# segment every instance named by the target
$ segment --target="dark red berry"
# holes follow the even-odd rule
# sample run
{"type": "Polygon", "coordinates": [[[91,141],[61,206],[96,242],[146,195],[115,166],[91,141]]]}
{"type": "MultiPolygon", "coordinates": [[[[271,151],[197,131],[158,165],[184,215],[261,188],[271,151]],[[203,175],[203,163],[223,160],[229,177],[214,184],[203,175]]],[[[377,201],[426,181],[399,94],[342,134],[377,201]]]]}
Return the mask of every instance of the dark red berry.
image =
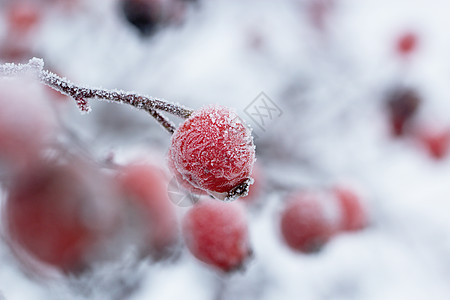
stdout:
{"type": "Polygon", "coordinates": [[[27,257],[31,257],[34,262],[51,266],[66,272],[75,273],[83,270],[90,265],[93,259],[100,258],[102,254],[97,252],[105,237],[114,230],[117,214],[117,208],[111,182],[89,165],[73,159],[70,163],[46,162],[24,170],[16,177],[8,191],[9,195],[6,204],[5,210],[7,235],[11,245],[19,260],[28,268],[28,262],[27,257]]]}
{"type": "Polygon", "coordinates": [[[411,89],[403,89],[397,89],[393,91],[388,95],[387,102],[388,112],[391,131],[394,136],[400,136],[404,134],[409,124],[416,113],[421,103],[421,99],[417,92],[411,89]]]}

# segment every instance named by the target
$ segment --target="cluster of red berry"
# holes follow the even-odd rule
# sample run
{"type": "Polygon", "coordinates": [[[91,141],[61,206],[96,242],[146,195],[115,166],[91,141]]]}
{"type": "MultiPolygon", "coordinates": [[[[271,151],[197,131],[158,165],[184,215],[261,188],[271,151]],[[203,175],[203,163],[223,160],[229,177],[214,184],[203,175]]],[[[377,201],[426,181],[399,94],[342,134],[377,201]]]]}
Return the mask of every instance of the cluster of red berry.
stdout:
{"type": "MultiPolygon", "coordinates": [[[[437,159],[443,159],[447,154],[450,144],[450,128],[443,125],[437,124],[432,120],[424,122],[417,119],[417,115],[421,107],[425,104],[422,96],[416,89],[409,87],[397,87],[388,93],[386,101],[388,114],[389,126],[393,136],[397,138],[404,137],[408,137],[413,139],[427,151],[432,158],[437,159]]],[[[406,32],[398,38],[396,45],[396,51],[401,57],[406,59],[411,57],[417,49],[419,40],[418,36],[413,32],[406,32]]]]}
{"type": "MultiPolygon", "coordinates": [[[[131,250],[139,257],[163,258],[175,252],[179,245],[179,227],[175,207],[169,200],[167,191],[168,179],[162,168],[141,162],[117,165],[110,161],[103,164],[98,163],[68,145],[58,143],[58,136],[65,134],[59,126],[51,102],[46,101],[47,91],[33,79],[3,78],[0,83],[0,104],[3,108],[0,112],[0,153],[1,169],[4,173],[1,183],[6,192],[4,227],[8,242],[18,259],[27,270],[36,271],[42,276],[49,266],[68,273],[78,273],[90,268],[94,262],[117,259],[131,250]]],[[[249,130],[231,109],[219,106],[207,106],[193,113],[174,133],[168,159],[176,177],[183,181],[190,191],[211,195],[223,200],[233,200],[238,197],[247,195],[252,180],[251,175],[256,152],[249,130]]],[[[184,223],[183,230],[188,247],[196,256],[223,269],[235,268],[241,263],[248,248],[246,244],[246,224],[243,211],[238,204],[223,204],[217,200],[205,200],[189,212],[184,223]],[[207,233],[202,225],[213,229],[207,233]],[[195,241],[204,246],[193,246],[195,241]]]]}

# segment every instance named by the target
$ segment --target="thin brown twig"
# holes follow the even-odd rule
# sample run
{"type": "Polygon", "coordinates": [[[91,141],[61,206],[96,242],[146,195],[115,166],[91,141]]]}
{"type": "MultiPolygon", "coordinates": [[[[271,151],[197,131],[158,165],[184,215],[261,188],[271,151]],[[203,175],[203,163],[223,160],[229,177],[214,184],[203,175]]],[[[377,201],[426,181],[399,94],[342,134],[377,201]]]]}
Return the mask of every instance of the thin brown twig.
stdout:
{"type": "Polygon", "coordinates": [[[38,76],[41,82],[56,90],[73,98],[76,102],[82,112],[89,112],[90,110],[87,99],[96,99],[128,104],[141,110],[145,110],[161,124],[168,132],[173,133],[176,128],[172,122],[157,110],[161,110],[185,119],[189,117],[193,111],[178,104],[169,102],[163,99],[147,96],[145,96],[119,90],[110,90],[93,88],[81,87],[74,84],[65,78],[63,78],[47,70],[43,70],[43,59],[32,58],[28,64],[6,64],[0,65],[0,75],[9,76],[13,76],[24,73],[30,73],[38,76]]]}

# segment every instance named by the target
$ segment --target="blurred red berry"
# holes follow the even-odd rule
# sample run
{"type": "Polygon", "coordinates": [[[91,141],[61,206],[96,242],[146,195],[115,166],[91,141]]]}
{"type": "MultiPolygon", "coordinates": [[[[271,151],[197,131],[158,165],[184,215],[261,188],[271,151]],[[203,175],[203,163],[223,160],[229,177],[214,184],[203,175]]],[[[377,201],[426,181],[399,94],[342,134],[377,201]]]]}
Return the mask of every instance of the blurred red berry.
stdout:
{"type": "Polygon", "coordinates": [[[221,200],[234,198],[246,194],[255,157],[255,149],[250,131],[233,111],[228,108],[216,105],[205,107],[193,113],[173,134],[168,159],[175,175],[180,176],[196,188],[204,190],[221,200]]]}
{"type": "Polygon", "coordinates": [[[6,220],[7,235],[11,245],[19,260],[27,267],[37,262],[55,267],[65,272],[76,273],[81,271],[88,267],[92,259],[96,259],[101,242],[107,235],[113,231],[116,221],[117,211],[113,185],[103,176],[89,165],[72,159],[69,163],[46,162],[24,170],[16,177],[8,191],[9,195],[6,204],[6,220]],[[32,257],[32,262],[27,261],[28,256],[32,257]],[[21,255],[23,250],[28,255],[21,255]]]}
{"type": "Polygon", "coordinates": [[[421,103],[421,100],[417,92],[411,89],[399,88],[392,91],[388,96],[387,101],[387,105],[391,130],[392,134],[397,137],[402,136],[416,113],[421,103]]]}
{"type": "Polygon", "coordinates": [[[0,79],[0,162],[10,167],[20,167],[36,158],[44,144],[50,140],[56,131],[56,117],[50,104],[45,98],[44,87],[33,81],[25,79],[0,79]]]}
{"type": "MultiPolygon", "coordinates": [[[[19,1],[10,1],[7,6],[7,23],[12,34],[13,33],[19,35],[27,34],[36,27],[42,18],[41,13],[41,9],[37,1],[17,0],[19,1]]],[[[21,38],[21,36],[16,36],[16,38],[21,38]]]]}
{"type": "Polygon", "coordinates": [[[164,256],[176,243],[178,239],[178,229],[176,215],[173,206],[168,197],[167,188],[168,182],[163,172],[158,168],[149,164],[139,163],[127,165],[121,169],[119,174],[118,179],[126,197],[131,219],[130,221],[133,225],[131,229],[136,239],[132,242],[136,244],[141,251],[143,255],[151,255],[156,258],[164,256]]]}
{"type": "Polygon", "coordinates": [[[449,149],[450,143],[450,129],[437,129],[427,128],[421,130],[418,134],[419,141],[421,142],[432,158],[437,159],[443,159],[447,154],[449,149]]]}
{"type": "Polygon", "coordinates": [[[322,194],[309,192],[301,192],[290,196],[281,215],[281,232],[284,239],[288,246],[294,250],[306,253],[316,252],[322,248],[332,236],[336,234],[338,230],[338,209],[325,200],[328,200],[322,194]]]}
{"type": "Polygon", "coordinates": [[[407,55],[412,53],[417,47],[418,42],[418,38],[416,34],[413,32],[407,32],[403,34],[398,38],[396,47],[397,51],[400,55],[407,55]]]}
{"type": "Polygon", "coordinates": [[[227,272],[242,268],[244,263],[251,253],[250,249],[248,233],[247,222],[244,208],[238,202],[230,203],[224,203],[213,200],[207,199],[195,205],[185,216],[183,222],[183,233],[186,244],[191,253],[198,259],[208,264],[227,272]]]}
{"type": "Polygon", "coordinates": [[[340,187],[333,189],[339,205],[341,209],[342,216],[341,217],[341,230],[348,231],[355,231],[360,230],[364,228],[368,225],[368,218],[366,209],[357,194],[351,190],[346,188],[340,187]]]}

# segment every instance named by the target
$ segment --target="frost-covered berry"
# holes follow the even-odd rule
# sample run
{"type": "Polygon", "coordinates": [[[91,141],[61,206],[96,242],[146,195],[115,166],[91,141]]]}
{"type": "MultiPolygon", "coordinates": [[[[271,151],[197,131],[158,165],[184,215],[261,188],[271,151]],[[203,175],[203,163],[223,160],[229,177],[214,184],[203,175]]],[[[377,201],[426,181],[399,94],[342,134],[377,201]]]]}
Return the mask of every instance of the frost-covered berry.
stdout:
{"type": "Polygon", "coordinates": [[[334,194],[336,195],[338,203],[341,209],[341,230],[348,231],[355,231],[360,230],[364,228],[368,225],[368,218],[367,211],[357,194],[351,190],[347,188],[341,187],[336,187],[334,190],[334,194]]]}
{"type": "Polygon", "coordinates": [[[321,249],[332,236],[336,234],[339,228],[339,210],[332,198],[329,198],[327,195],[316,192],[300,192],[290,196],[281,215],[281,232],[284,239],[288,246],[294,250],[306,253],[316,252],[321,249]]]}
{"type": "Polygon", "coordinates": [[[255,157],[255,149],[250,131],[239,117],[231,109],[217,105],[210,105],[202,108],[192,114],[186,121],[182,123],[172,136],[171,145],[168,155],[169,164],[172,168],[175,175],[180,177],[194,187],[200,189],[221,200],[232,200],[240,196],[245,196],[248,192],[249,185],[253,182],[251,175],[255,157]]]}
{"type": "Polygon", "coordinates": [[[18,259],[28,271],[41,273],[49,267],[70,273],[77,273],[90,266],[91,262],[101,258],[104,253],[100,249],[107,236],[115,231],[118,209],[113,186],[110,181],[89,164],[82,162],[73,158],[71,162],[63,162],[47,161],[25,169],[15,177],[8,189],[8,196],[5,207],[5,224],[7,239],[11,248],[18,259]]]}
{"type": "Polygon", "coordinates": [[[225,203],[207,199],[195,205],[185,216],[183,222],[183,235],[187,246],[191,253],[198,259],[208,264],[216,267],[224,271],[232,271],[241,268],[251,253],[249,243],[247,222],[244,208],[238,202],[230,203],[225,203]]]}
{"type": "Polygon", "coordinates": [[[138,247],[139,250],[142,255],[150,255],[156,258],[165,256],[178,240],[178,229],[176,215],[174,210],[174,206],[170,203],[167,192],[167,188],[168,182],[162,170],[150,164],[142,163],[135,163],[124,166],[120,170],[117,179],[123,190],[128,214],[128,231],[125,238],[138,247]]]}

